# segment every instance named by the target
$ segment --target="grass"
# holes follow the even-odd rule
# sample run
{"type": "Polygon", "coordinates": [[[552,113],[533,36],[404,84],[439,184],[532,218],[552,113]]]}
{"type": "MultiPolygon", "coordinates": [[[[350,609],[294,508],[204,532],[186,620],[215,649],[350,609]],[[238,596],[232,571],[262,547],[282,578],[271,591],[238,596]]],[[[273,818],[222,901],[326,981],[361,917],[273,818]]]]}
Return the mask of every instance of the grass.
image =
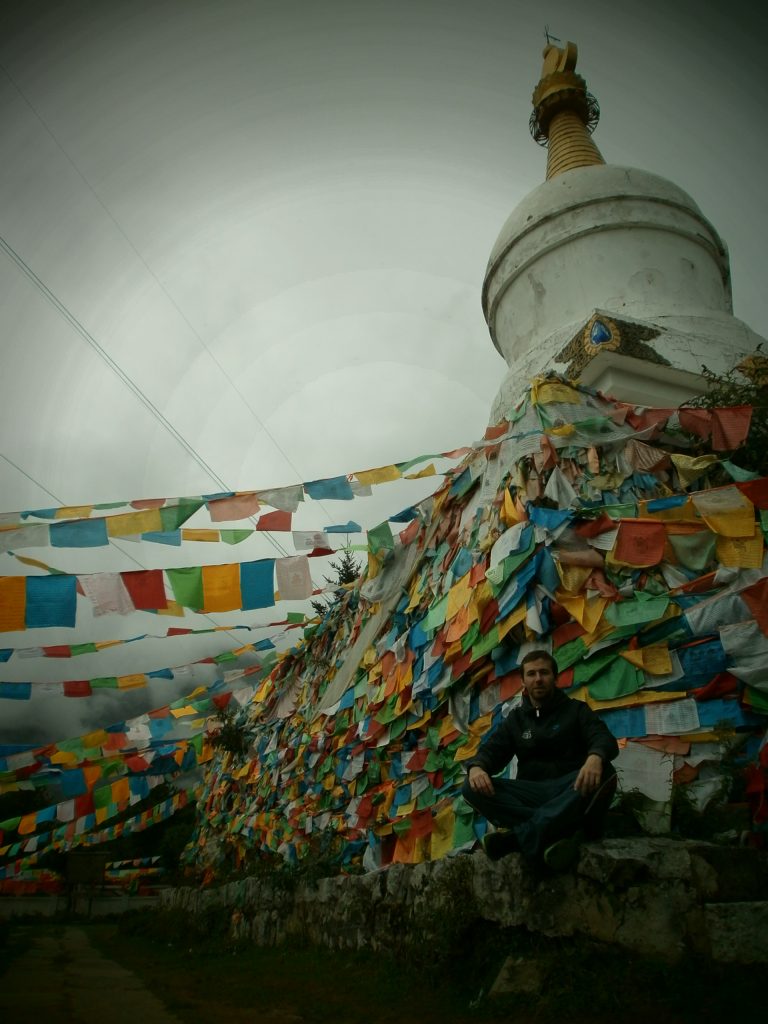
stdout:
{"type": "MultiPolygon", "coordinates": [[[[500,930],[487,925],[470,927],[444,960],[431,960],[426,949],[416,961],[399,962],[387,955],[292,946],[265,949],[232,943],[227,936],[226,917],[215,913],[196,921],[180,913],[143,911],[106,923],[73,922],[86,930],[92,943],[107,957],[134,971],[180,1020],[219,1024],[253,1024],[257,1021],[279,1024],[461,1024],[504,1021],[508,1024],[597,1024],[619,1020],[624,1024],[707,1024],[754,1015],[764,1007],[760,965],[720,965],[690,957],[674,964],[588,941],[534,936],[522,929],[500,930]],[[536,963],[542,979],[539,991],[489,999],[487,993],[507,954],[536,963]]],[[[5,950],[5,968],[10,971],[32,929],[56,928],[55,924],[26,924],[19,928],[13,923],[5,950]]]]}

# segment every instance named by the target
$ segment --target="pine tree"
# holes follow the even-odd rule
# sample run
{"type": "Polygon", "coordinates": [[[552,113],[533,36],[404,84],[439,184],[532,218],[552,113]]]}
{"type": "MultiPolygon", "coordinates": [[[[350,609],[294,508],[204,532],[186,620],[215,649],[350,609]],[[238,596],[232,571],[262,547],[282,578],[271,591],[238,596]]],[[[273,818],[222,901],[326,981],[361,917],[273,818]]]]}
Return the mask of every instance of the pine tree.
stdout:
{"type": "MultiPolygon", "coordinates": [[[[325,582],[332,586],[344,585],[353,582],[359,577],[362,567],[361,563],[353,555],[350,547],[340,548],[339,559],[330,562],[330,566],[336,576],[335,580],[324,575],[325,582]]],[[[316,613],[322,617],[328,608],[322,601],[313,600],[311,604],[316,613]]]]}

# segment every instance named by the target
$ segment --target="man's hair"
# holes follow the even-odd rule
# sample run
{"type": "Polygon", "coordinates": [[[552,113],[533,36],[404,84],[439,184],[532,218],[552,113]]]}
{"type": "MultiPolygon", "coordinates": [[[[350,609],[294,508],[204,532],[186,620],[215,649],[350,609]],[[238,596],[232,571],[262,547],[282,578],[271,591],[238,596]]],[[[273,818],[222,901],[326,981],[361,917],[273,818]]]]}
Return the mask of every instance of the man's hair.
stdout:
{"type": "Polygon", "coordinates": [[[535,650],[527,653],[523,658],[520,664],[521,672],[524,672],[526,664],[533,661],[544,660],[548,661],[554,676],[557,677],[558,673],[558,667],[555,658],[547,650],[535,650]]]}

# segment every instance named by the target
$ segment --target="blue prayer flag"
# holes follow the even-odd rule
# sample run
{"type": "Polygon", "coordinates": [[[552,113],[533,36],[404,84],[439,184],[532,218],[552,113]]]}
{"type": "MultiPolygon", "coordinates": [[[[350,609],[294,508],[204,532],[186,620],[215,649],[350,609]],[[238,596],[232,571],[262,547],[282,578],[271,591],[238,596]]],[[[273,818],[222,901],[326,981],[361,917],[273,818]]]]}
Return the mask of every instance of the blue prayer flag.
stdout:
{"type": "Polygon", "coordinates": [[[26,576],[26,605],[25,624],[27,628],[50,627],[74,627],[76,620],[76,577],[67,575],[54,575],[50,576],[26,576]]]}
{"type": "Polygon", "coordinates": [[[70,522],[59,522],[51,524],[49,528],[49,537],[52,547],[69,547],[80,548],[106,546],[109,542],[106,519],[102,518],[77,520],[70,522]]]}
{"type": "Polygon", "coordinates": [[[305,494],[315,500],[329,499],[340,500],[352,500],[354,496],[350,483],[346,476],[323,479],[305,482],[304,487],[305,494]]]}
{"type": "Polygon", "coordinates": [[[31,696],[31,683],[27,682],[14,683],[12,682],[0,682],[0,698],[19,700],[29,700],[31,696]]]}
{"type": "Polygon", "coordinates": [[[265,559],[256,561],[246,562],[240,564],[241,606],[243,610],[248,610],[274,606],[274,559],[265,559]]]}

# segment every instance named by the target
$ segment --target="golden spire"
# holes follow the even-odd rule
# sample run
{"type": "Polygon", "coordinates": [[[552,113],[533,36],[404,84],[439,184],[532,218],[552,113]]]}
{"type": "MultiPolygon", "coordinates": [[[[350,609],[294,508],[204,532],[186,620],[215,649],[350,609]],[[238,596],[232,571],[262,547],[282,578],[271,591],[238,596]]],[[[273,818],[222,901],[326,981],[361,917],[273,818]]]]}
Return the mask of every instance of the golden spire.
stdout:
{"type": "Polygon", "coordinates": [[[531,118],[531,129],[534,139],[548,148],[546,180],[568,170],[606,163],[591,137],[599,116],[599,108],[595,99],[587,92],[585,80],[575,73],[577,46],[569,41],[562,49],[550,44],[545,47],[541,78],[533,93],[534,111],[531,118]]]}

